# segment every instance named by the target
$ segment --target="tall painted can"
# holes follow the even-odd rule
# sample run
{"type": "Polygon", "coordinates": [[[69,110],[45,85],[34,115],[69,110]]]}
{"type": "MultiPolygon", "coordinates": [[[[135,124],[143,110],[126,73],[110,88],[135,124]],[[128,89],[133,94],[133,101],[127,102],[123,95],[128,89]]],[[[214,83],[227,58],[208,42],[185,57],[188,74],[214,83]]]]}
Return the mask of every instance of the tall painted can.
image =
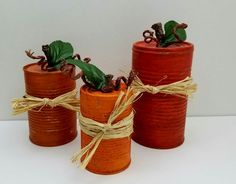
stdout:
{"type": "MultiPolygon", "coordinates": [[[[161,94],[154,94],[144,93],[139,100],[134,103],[135,114],[134,121],[134,132],[132,138],[138,143],[147,147],[163,149],[173,148],[181,145],[184,141],[185,122],[186,118],[187,98],[185,98],[173,95],[161,94]]],[[[132,67],[133,69],[144,84],[148,84],[154,86],[168,84],[182,80],[191,75],[192,60],[194,47],[193,44],[186,42],[176,43],[164,48],[156,47],[156,42],[146,43],[144,41],[140,41],[133,44],[132,61],[132,67]]]]}

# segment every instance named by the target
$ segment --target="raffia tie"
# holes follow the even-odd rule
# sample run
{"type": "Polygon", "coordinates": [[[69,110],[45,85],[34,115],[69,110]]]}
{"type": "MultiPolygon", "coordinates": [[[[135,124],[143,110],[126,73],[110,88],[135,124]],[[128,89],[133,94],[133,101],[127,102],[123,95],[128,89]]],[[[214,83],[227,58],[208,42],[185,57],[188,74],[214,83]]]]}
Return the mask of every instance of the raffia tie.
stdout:
{"type": "Polygon", "coordinates": [[[80,126],[82,131],[93,138],[91,142],[78,152],[74,154],[72,158],[72,162],[80,165],[81,168],[86,168],[87,164],[88,164],[95,153],[100,143],[104,139],[110,139],[121,138],[130,136],[133,131],[133,116],[134,116],[133,112],[128,116],[122,120],[114,124],[113,123],[118,116],[130,105],[139,98],[141,93],[146,92],[153,94],[161,93],[175,95],[186,98],[192,95],[197,89],[197,85],[193,83],[192,77],[187,77],[183,80],[169,84],[165,85],[154,86],[148,85],[144,85],[142,81],[136,76],[132,84],[128,89],[126,93],[121,92],[116,102],[112,112],[109,117],[107,124],[100,123],[88,118],[82,116],[80,112],[80,126]],[[81,163],[81,159],[84,155],[84,159],[81,163]]]}
{"type": "Polygon", "coordinates": [[[136,76],[132,84],[132,87],[135,92],[140,93],[147,92],[153,94],[161,93],[166,94],[174,95],[185,98],[191,96],[197,90],[197,86],[193,81],[192,77],[187,77],[184,79],[170,84],[154,86],[148,85],[144,85],[142,81],[136,76]]]}
{"type": "Polygon", "coordinates": [[[128,116],[116,123],[114,123],[114,122],[118,116],[128,108],[135,100],[137,96],[138,95],[133,93],[131,88],[128,88],[126,92],[126,93],[122,91],[118,97],[112,112],[110,115],[106,124],[100,123],[88,118],[83,117],[81,113],[80,116],[80,126],[82,131],[86,134],[92,137],[93,137],[92,141],[80,151],[74,154],[72,158],[72,162],[76,164],[79,164],[81,168],[86,168],[87,165],[93,156],[98,147],[100,143],[103,139],[111,139],[122,138],[127,137],[131,135],[133,131],[133,117],[134,115],[132,111],[128,116]],[[85,157],[81,163],[81,159],[84,155],[85,157]]]}
{"type": "Polygon", "coordinates": [[[77,91],[75,88],[74,90],[67,93],[61,95],[53,99],[45,98],[40,98],[28,95],[26,95],[22,98],[17,99],[13,99],[12,102],[13,115],[21,114],[22,113],[27,111],[32,110],[35,108],[40,107],[39,112],[43,107],[48,106],[52,108],[53,108],[57,106],[61,106],[70,110],[77,111],[79,111],[79,101],[76,96],[77,96],[77,91]]]}

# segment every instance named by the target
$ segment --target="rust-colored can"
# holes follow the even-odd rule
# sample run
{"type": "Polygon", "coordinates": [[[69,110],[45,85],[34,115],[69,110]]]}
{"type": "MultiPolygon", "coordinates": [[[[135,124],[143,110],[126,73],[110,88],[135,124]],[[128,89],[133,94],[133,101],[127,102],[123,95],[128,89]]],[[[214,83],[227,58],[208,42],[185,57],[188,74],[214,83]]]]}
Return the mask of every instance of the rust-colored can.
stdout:
{"type": "MultiPolygon", "coordinates": [[[[53,108],[49,107],[43,107],[41,110],[39,106],[39,108],[28,111],[29,127],[29,137],[32,142],[37,145],[44,146],[57,146],[65,144],[73,140],[77,135],[77,124],[76,126],[77,117],[76,112],[58,106],[53,108]]],[[[71,79],[68,75],[64,75],[59,71],[42,71],[40,66],[36,63],[32,63],[23,67],[25,82],[26,93],[32,96],[42,98],[48,98],[52,99],[75,89],[76,85],[75,81],[71,79]]]]}
{"type": "MultiPolygon", "coordinates": [[[[184,142],[184,135],[187,103],[187,99],[172,95],[162,94],[152,94],[144,93],[140,99],[134,103],[134,108],[136,112],[134,120],[134,132],[132,138],[138,143],[148,147],[164,149],[173,148],[179,146],[184,142]]],[[[193,51],[193,44],[185,42],[171,45],[166,48],[162,48],[156,47],[156,42],[146,43],[144,41],[140,41],[133,44],[132,67],[144,84],[154,85],[153,86],[173,83],[183,79],[191,75],[191,71],[193,51]]]]}
{"type": "MultiPolygon", "coordinates": [[[[106,139],[102,140],[97,149],[95,153],[90,161],[87,166],[86,169],[94,173],[107,175],[112,174],[118,173],[126,169],[130,165],[131,159],[130,155],[131,149],[131,140],[130,135],[129,137],[113,139],[106,139]]],[[[101,123],[107,123],[109,117],[114,107],[116,101],[121,91],[114,91],[110,93],[103,93],[99,91],[92,91],[86,86],[82,86],[80,92],[80,104],[81,112],[84,117],[89,118],[101,123]]],[[[90,136],[81,131],[81,148],[83,148],[87,145],[92,141],[93,137],[90,136]]],[[[132,106],[130,106],[116,119],[114,123],[115,123],[126,117],[130,114],[132,110],[132,106]]],[[[122,84],[122,89],[124,90],[125,86],[122,84]]]]}

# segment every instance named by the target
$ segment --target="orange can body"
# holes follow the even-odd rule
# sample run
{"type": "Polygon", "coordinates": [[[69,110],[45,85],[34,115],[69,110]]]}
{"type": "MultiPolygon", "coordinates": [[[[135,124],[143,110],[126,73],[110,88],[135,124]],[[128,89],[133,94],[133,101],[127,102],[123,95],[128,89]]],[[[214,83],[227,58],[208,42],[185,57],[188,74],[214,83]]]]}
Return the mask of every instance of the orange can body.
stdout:
{"type": "MultiPolygon", "coordinates": [[[[131,161],[130,153],[131,149],[131,137],[124,137],[126,138],[108,139],[103,139],[98,147],[98,148],[86,168],[86,169],[94,173],[101,174],[112,174],[117,173],[122,171],[128,167],[131,161]]],[[[99,91],[94,91],[90,90],[87,86],[82,86],[80,92],[80,104],[81,112],[84,117],[89,118],[101,123],[107,123],[109,117],[114,107],[116,101],[121,91],[114,91],[110,93],[103,93],[99,91]]],[[[88,144],[92,141],[93,137],[90,136],[81,131],[81,148],[85,147],[88,144]]],[[[128,116],[132,111],[132,106],[130,106],[116,119],[115,123],[128,116]]],[[[125,90],[125,86],[122,84],[122,90],[125,90]]]]}
{"type": "MultiPolygon", "coordinates": [[[[39,108],[28,111],[29,127],[29,137],[31,141],[35,144],[42,146],[57,146],[65,144],[73,140],[77,135],[77,127],[76,129],[77,116],[75,111],[69,110],[59,106],[54,108],[48,107],[43,107],[41,110],[39,106],[39,108]]],[[[75,89],[76,85],[75,81],[71,79],[68,75],[64,75],[59,71],[54,71],[50,72],[46,71],[42,71],[37,63],[27,65],[23,68],[24,72],[26,93],[32,96],[42,98],[48,98],[52,99],[75,89]]]]}

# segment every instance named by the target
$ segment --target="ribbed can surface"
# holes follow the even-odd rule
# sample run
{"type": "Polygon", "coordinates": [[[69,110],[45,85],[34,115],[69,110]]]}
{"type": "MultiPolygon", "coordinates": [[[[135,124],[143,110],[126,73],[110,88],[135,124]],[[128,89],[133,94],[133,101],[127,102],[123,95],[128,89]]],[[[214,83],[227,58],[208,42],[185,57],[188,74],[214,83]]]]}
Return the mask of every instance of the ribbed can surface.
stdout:
{"type": "MultiPolygon", "coordinates": [[[[176,147],[180,145],[184,142],[184,136],[186,113],[187,103],[187,99],[176,96],[163,94],[152,94],[144,93],[140,99],[134,103],[134,108],[136,112],[134,120],[134,132],[132,138],[137,142],[145,146],[155,148],[163,148],[163,149],[176,147]]],[[[154,85],[153,86],[173,83],[183,79],[191,75],[191,71],[193,51],[193,45],[187,42],[174,44],[166,48],[157,48],[155,43],[146,44],[145,42],[141,41],[133,44],[132,67],[144,84],[154,85]]]]}
{"type": "MultiPolygon", "coordinates": [[[[131,147],[131,140],[130,135],[129,137],[112,139],[106,139],[102,140],[95,153],[86,168],[88,170],[94,173],[107,175],[110,174],[114,174],[122,171],[126,169],[129,165],[131,161],[131,155],[130,157],[131,147]]],[[[80,91],[80,104],[81,112],[83,116],[94,120],[101,123],[107,123],[109,117],[114,107],[116,101],[121,91],[114,91],[110,93],[104,93],[97,91],[92,91],[87,88],[89,87],[83,86],[80,91]]],[[[81,148],[83,148],[87,145],[92,141],[93,137],[90,136],[81,131],[81,148]]],[[[114,123],[118,122],[129,115],[132,111],[132,107],[130,106],[116,119],[114,123]]],[[[125,86],[122,84],[123,91],[125,86]]]]}
{"type": "MultiPolygon", "coordinates": [[[[31,141],[35,144],[42,146],[57,146],[65,144],[71,141],[76,137],[77,133],[76,123],[77,119],[76,112],[66,109],[62,107],[53,107],[55,108],[47,107],[43,107],[41,110],[39,106],[39,108],[28,111],[29,127],[29,137],[31,141]]],[[[26,93],[32,96],[42,98],[48,98],[52,99],[75,89],[76,83],[66,75],[64,75],[59,71],[48,72],[46,71],[42,71],[39,65],[35,64],[30,64],[23,68],[24,72],[26,93]]]]}

